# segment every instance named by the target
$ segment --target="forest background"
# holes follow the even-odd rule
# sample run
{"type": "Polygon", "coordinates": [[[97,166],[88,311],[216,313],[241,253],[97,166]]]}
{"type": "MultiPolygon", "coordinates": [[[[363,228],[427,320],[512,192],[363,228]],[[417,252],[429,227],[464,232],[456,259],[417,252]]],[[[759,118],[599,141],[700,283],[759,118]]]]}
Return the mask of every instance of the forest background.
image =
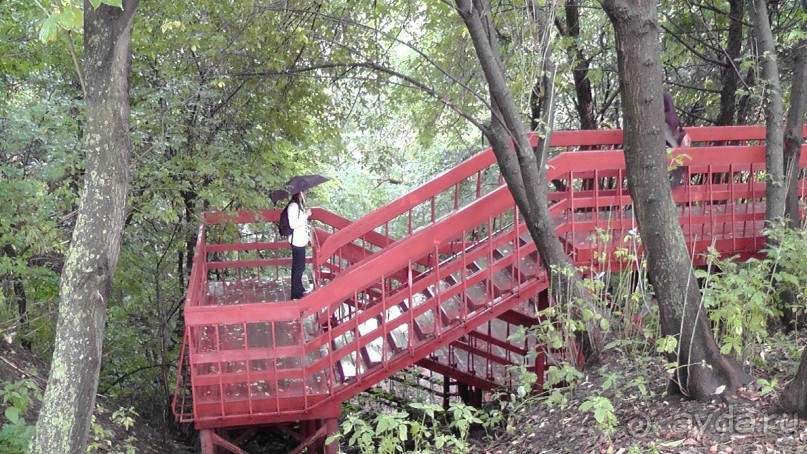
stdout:
{"type": "MultiPolygon", "coordinates": [[[[202,211],[270,208],[268,194],[294,174],[317,172],[334,180],[313,194],[314,203],[354,220],[470,156],[488,144],[470,119],[484,125],[491,115],[486,86],[469,32],[453,4],[438,1],[360,2],[257,2],[247,0],[228,2],[129,3],[132,14],[129,89],[131,156],[119,260],[108,299],[98,393],[164,427],[171,426],[170,402],[182,329],[182,310],[196,232],[202,211]]],[[[62,273],[77,220],[87,164],[86,60],[84,38],[87,7],[98,8],[96,2],[4,0],[0,6],[0,238],[0,326],[5,338],[48,360],[53,353],[62,273]]],[[[751,10],[766,2],[661,2],[658,7],[663,87],[673,95],[683,125],[765,124],[772,90],[780,93],[785,107],[805,89],[799,56],[805,40],[805,4],[794,0],[767,4],[773,52],[762,49],[752,27],[758,23],[751,10]],[[774,54],[777,65],[774,71],[764,65],[774,54]]],[[[541,87],[547,75],[554,82],[554,129],[600,129],[624,127],[615,33],[601,3],[569,0],[564,3],[492,2],[490,11],[510,93],[526,124],[533,130],[542,129],[541,87]]],[[[100,8],[125,6],[112,0],[100,8]]]]}

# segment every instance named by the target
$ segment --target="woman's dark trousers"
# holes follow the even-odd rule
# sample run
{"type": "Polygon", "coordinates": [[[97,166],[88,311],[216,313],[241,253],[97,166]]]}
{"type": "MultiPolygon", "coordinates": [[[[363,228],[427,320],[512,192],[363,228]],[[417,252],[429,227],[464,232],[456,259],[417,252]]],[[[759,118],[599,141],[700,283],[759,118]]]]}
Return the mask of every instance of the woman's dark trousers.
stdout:
{"type": "Polygon", "coordinates": [[[292,246],[292,258],[291,281],[291,299],[300,299],[304,294],[304,289],[302,281],[302,277],[305,269],[306,247],[302,247],[292,246]]]}

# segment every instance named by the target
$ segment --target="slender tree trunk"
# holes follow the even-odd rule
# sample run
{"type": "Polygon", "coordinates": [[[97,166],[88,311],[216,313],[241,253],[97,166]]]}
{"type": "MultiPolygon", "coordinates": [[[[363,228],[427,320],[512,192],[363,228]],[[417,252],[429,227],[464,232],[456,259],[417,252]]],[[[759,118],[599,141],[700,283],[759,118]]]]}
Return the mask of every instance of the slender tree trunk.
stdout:
{"type": "Polygon", "coordinates": [[[86,155],[86,171],[83,194],[68,256],[63,269],[60,292],[61,298],[55,344],[48,384],[36,428],[36,434],[31,447],[31,453],[85,453],[97,389],[101,358],[106,309],[119,256],[129,173],[130,149],[128,83],[132,21],[138,0],[123,0],[123,9],[101,4],[96,10],[85,0],[84,7],[84,71],[86,82],[85,104],[87,121],[85,149],[86,155]]]}
{"type": "Polygon", "coordinates": [[[724,58],[725,63],[722,69],[722,80],[723,84],[720,96],[720,112],[716,122],[717,126],[733,125],[737,108],[735,98],[739,83],[739,68],[737,64],[741,53],[743,34],[744,0],[729,0],[729,26],[727,42],[724,58]]]}
{"type": "Polygon", "coordinates": [[[782,128],[784,119],[782,97],[776,53],[775,44],[769,21],[766,0],[751,0],[749,10],[757,48],[757,53],[761,63],[761,74],[764,86],[763,103],[766,120],[766,221],[769,226],[777,223],[785,214],[786,188],[784,174],[784,161],[782,128]]]}
{"type": "MultiPolygon", "coordinates": [[[[28,321],[27,296],[25,290],[25,283],[23,277],[18,273],[12,272],[10,276],[12,284],[12,289],[13,295],[11,299],[11,304],[16,304],[18,315],[16,325],[17,334],[21,336],[21,345],[25,348],[30,350],[31,346],[31,340],[27,337],[23,331],[28,326],[28,321]]],[[[12,259],[18,259],[17,251],[13,244],[7,244],[0,252],[0,257],[5,255],[12,259]]]]}
{"type": "MultiPolygon", "coordinates": [[[[749,91],[749,92],[740,97],[737,107],[737,125],[746,125],[750,123],[755,123],[758,121],[754,118],[752,118],[753,106],[754,104],[752,99],[753,93],[749,91]]],[[[757,82],[755,68],[751,67],[747,71],[744,81],[746,86],[753,87],[757,82]]]]}
{"type": "Polygon", "coordinates": [[[13,287],[14,299],[16,300],[18,311],[18,324],[17,329],[21,338],[21,344],[23,348],[30,350],[31,348],[31,341],[24,330],[27,330],[29,317],[28,318],[27,299],[25,288],[24,281],[21,275],[13,275],[13,287]]]}
{"type": "MultiPolygon", "coordinates": [[[[563,302],[589,298],[582,289],[580,276],[574,271],[570,260],[557,236],[554,224],[548,208],[546,172],[547,147],[553,122],[554,82],[541,89],[547,99],[541,104],[547,107],[542,117],[548,131],[537,151],[531,147],[526,127],[507,86],[494,30],[489,17],[490,6],[488,0],[456,0],[457,10],[468,29],[489,88],[491,103],[491,125],[483,132],[489,139],[501,171],[538,250],[543,264],[547,270],[553,268],[559,271],[551,273],[551,289],[556,301],[563,302]]],[[[588,352],[590,359],[596,358],[599,350],[599,336],[595,327],[590,325],[588,352]]],[[[549,81],[554,81],[554,66],[549,62],[542,62],[549,81]]]]}
{"type": "Polygon", "coordinates": [[[665,160],[662,78],[656,2],[641,0],[601,0],[602,4],[616,31],[619,76],[625,122],[624,131],[624,149],[629,187],[648,264],[648,276],[654,288],[659,305],[662,334],[676,337],[678,348],[673,360],[679,364],[668,391],[695,399],[707,399],[716,394],[732,394],[744,379],[738,364],[721,354],[709,327],[700,299],[700,293],[670,191],[665,160]]]}
{"type": "Polygon", "coordinates": [[[578,0],[566,0],[565,7],[565,29],[558,23],[558,28],[561,34],[573,40],[573,46],[567,50],[568,61],[573,67],[572,71],[576,98],[575,106],[580,120],[580,128],[584,130],[592,130],[598,127],[595,115],[591,83],[588,77],[589,60],[582,51],[584,44],[580,38],[580,9],[581,5],[578,0]]]}

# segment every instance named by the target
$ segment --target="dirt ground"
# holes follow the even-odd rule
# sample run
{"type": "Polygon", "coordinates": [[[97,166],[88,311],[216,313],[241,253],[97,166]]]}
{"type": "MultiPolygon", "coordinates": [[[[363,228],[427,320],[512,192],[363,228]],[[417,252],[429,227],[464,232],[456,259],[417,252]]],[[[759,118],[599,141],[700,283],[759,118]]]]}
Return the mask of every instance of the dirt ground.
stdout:
{"type": "MultiPolygon", "coordinates": [[[[600,366],[587,370],[584,377],[573,390],[563,393],[569,399],[565,408],[551,407],[537,400],[513,414],[509,429],[494,433],[476,432],[471,452],[490,454],[523,453],[807,453],[807,422],[790,415],[777,413],[777,393],[792,376],[797,366],[794,353],[805,341],[793,338],[789,348],[763,350],[768,366],[751,371],[755,377],[778,382],[771,393],[757,383],[742,389],[737,397],[731,401],[717,400],[707,403],[665,398],[666,376],[664,361],[657,356],[639,357],[612,350],[604,356],[600,366]],[[584,402],[596,396],[607,398],[613,406],[616,421],[615,430],[609,434],[599,427],[592,411],[580,411],[584,402]]],[[[95,452],[127,452],[123,448],[129,445],[138,453],[190,454],[197,451],[175,440],[165,438],[162,431],[135,417],[135,426],[127,429],[111,420],[112,407],[99,396],[99,403],[109,410],[97,417],[101,427],[110,433],[109,442],[95,452]]],[[[31,378],[43,392],[47,370],[43,362],[26,351],[0,341],[0,381],[16,381],[22,378],[31,378]]],[[[24,417],[30,422],[35,420],[40,405],[36,402],[24,417]]],[[[0,422],[5,422],[1,413],[0,422]]]]}
{"type": "Polygon", "coordinates": [[[737,398],[728,401],[723,399],[705,403],[677,399],[665,398],[666,375],[663,359],[656,357],[640,359],[617,353],[608,354],[601,367],[589,371],[573,392],[565,409],[547,409],[546,405],[535,405],[516,415],[512,430],[474,441],[473,452],[482,453],[727,453],[807,453],[807,421],[777,412],[777,394],[796,371],[797,364],[788,353],[783,351],[767,351],[768,370],[755,369],[752,373],[757,379],[777,380],[776,391],[770,392],[756,382],[739,391],[737,398]],[[608,435],[598,428],[592,411],[579,411],[580,406],[592,396],[601,396],[609,399],[613,406],[617,421],[615,431],[608,435]],[[610,377],[612,384],[603,389],[610,377]]]}

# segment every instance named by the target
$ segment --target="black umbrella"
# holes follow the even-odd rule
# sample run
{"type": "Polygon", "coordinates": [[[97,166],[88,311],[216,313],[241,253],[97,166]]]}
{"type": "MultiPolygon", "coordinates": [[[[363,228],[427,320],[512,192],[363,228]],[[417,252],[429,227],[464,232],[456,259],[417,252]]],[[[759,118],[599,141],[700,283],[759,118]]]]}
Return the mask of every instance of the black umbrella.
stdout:
{"type": "Polygon", "coordinates": [[[277,205],[279,201],[287,198],[291,195],[284,189],[278,189],[270,192],[270,198],[275,205],[277,205]]]}
{"type": "Polygon", "coordinates": [[[307,190],[316,186],[329,180],[329,178],[316,174],[310,174],[308,175],[300,175],[292,177],[284,186],[284,189],[291,195],[307,190]]]}
{"type": "Polygon", "coordinates": [[[293,177],[285,183],[284,188],[271,191],[270,198],[276,205],[281,200],[289,197],[297,193],[307,190],[316,186],[329,180],[329,178],[316,174],[309,174],[307,175],[299,175],[293,177]]]}

